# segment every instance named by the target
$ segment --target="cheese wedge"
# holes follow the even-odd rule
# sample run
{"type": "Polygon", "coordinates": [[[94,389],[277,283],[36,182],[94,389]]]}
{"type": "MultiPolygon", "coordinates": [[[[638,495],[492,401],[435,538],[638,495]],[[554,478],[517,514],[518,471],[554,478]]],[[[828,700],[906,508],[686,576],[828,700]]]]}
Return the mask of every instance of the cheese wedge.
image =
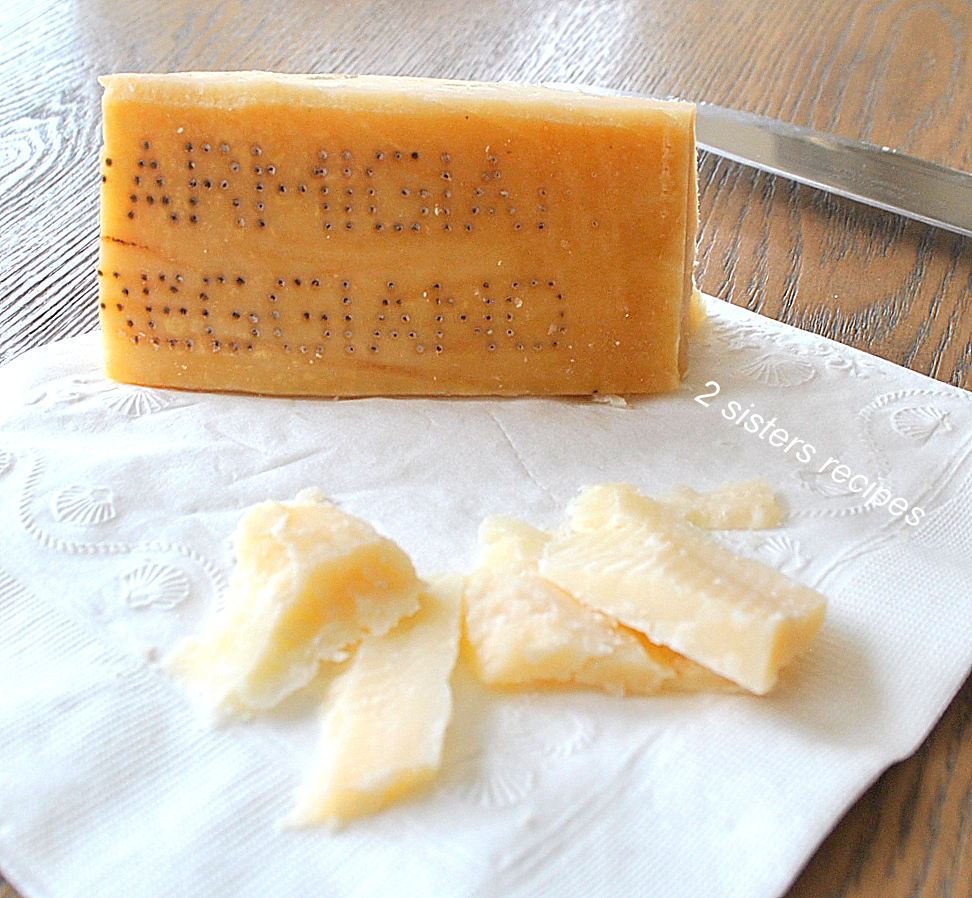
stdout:
{"type": "Polygon", "coordinates": [[[433,579],[420,595],[420,610],[383,635],[363,638],[347,670],[333,682],[325,705],[319,755],[301,790],[289,822],[298,825],[325,823],[333,827],[355,817],[370,814],[430,783],[439,767],[445,733],[452,709],[450,679],[459,651],[462,576],[454,575],[433,579]]]}
{"type": "Polygon", "coordinates": [[[268,501],[252,507],[243,517],[233,538],[236,561],[223,607],[213,616],[206,631],[179,644],[163,663],[185,683],[201,708],[215,717],[266,710],[311,681],[322,662],[343,660],[364,635],[379,635],[418,609],[419,581],[409,558],[393,541],[381,536],[368,524],[325,501],[313,490],[290,502],[268,501]]]}
{"type": "Polygon", "coordinates": [[[99,297],[106,372],[119,381],[192,389],[331,396],[427,394],[619,394],[675,389],[686,364],[686,332],[691,314],[697,216],[694,107],[687,103],[536,87],[374,76],[300,75],[234,72],[107,76],[104,84],[99,297]]]}
{"type": "Polygon", "coordinates": [[[614,694],[651,694],[663,691],[727,690],[732,684],[664,646],[651,644],[646,638],[583,604],[539,574],[538,560],[550,535],[512,517],[489,517],[482,523],[479,533],[481,551],[477,566],[469,575],[464,593],[465,634],[472,665],[479,678],[486,684],[517,687],[562,684],[595,687],[614,694]]]}
{"type": "Polygon", "coordinates": [[[695,526],[686,523],[660,503],[640,494],[630,484],[604,484],[584,489],[572,506],[568,522],[552,534],[539,559],[539,573],[575,597],[579,601],[760,695],[769,691],[777,681],[780,668],[794,657],[808,650],[823,621],[826,600],[817,592],[756,561],[738,556],[695,526]]]}

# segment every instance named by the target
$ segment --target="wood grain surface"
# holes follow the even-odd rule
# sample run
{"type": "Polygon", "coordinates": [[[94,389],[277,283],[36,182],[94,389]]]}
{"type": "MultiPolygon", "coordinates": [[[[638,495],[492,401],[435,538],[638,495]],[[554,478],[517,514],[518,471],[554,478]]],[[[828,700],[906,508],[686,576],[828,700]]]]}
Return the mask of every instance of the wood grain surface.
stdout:
{"type": "MultiPolygon", "coordinates": [[[[723,104],[877,143],[966,170],[972,169],[972,7],[964,0],[797,0],[785,4],[766,0],[359,0],[180,0],[159,4],[145,0],[41,0],[29,3],[0,0],[0,63],[5,90],[0,93],[0,364],[35,345],[94,329],[100,74],[107,72],[261,68],[283,71],[345,71],[499,80],[578,82],[723,104]]],[[[968,387],[972,360],[972,247],[967,240],[703,154],[700,160],[701,222],[698,274],[702,290],[731,302],[846,343],[957,386],[968,387]]],[[[889,770],[851,808],[791,888],[791,898],[933,896],[972,897],[972,681],[966,683],[918,753],[889,770]]],[[[0,898],[17,895],[0,878],[0,898]]]]}

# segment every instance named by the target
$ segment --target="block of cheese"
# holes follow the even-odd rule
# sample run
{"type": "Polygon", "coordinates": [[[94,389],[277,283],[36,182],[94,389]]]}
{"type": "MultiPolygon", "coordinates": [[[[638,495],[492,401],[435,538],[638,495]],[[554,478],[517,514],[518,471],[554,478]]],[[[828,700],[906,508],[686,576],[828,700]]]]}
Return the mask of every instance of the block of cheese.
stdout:
{"type": "Polygon", "coordinates": [[[104,84],[99,297],[106,372],[117,380],[181,388],[327,396],[434,394],[625,394],[672,390],[685,367],[697,221],[694,107],[686,103],[538,87],[374,76],[298,75],[236,72],[106,76],[104,84]]]}
{"type": "Polygon", "coordinates": [[[272,708],[283,698],[311,681],[322,662],[343,660],[364,635],[378,636],[418,609],[419,581],[409,558],[393,541],[378,534],[370,525],[327,502],[315,491],[305,491],[293,502],[265,501],[246,511],[234,535],[235,565],[223,605],[202,634],[182,641],[163,663],[184,682],[201,707],[214,716],[243,715],[272,708]]]}
{"type": "Polygon", "coordinates": [[[730,482],[708,491],[700,492],[683,485],[676,485],[669,494],[659,497],[659,501],[680,517],[704,529],[764,529],[778,526],[782,518],[781,510],[771,487],[765,479],[756,478],[751,480],[730,482]]]}
{"type": "Polygon", "coordinates": [[[290,819],[296,825],[323,823],[335,826],[357,816],[372,813],[430,783],[439,767],[446,728],[452,711],[451,673],[458,658],[463,577],[454,574],[431,580],[420,596],[420,610],[383,635],[363,638],[347,670],[332,683],[324,708],[323,731],[315,766],[305,781],[290,819]]]}
{"type": "Polygon", "coordinates": [[[514,518],[495,516],[485,519],[479,530],[480,554],[476,567],[468,576],[464,593],[465,640],[474,670],[482,681],[492,685],[517,687],[565,684],[594,687],[616,694],[651,694],[666,690],[726,690],[730,683],[664,646],[652,644],[643,636],[580,602],[538,573],[538,560],[550,535],[514,518]]]}
{"type": "Polygon", "coordinates": [[[783,665],[809,648],[824,619],[825,599],[815,591],[754,560],[738,556],[697,527],[685,522],[662,504],[641,494],[630,484],[602,484],[584,489],[572,506],[567,523],[552,534],[539,559],[539,572],[583,603],[690,658],[756,694],[771,690],[783,665]]]}

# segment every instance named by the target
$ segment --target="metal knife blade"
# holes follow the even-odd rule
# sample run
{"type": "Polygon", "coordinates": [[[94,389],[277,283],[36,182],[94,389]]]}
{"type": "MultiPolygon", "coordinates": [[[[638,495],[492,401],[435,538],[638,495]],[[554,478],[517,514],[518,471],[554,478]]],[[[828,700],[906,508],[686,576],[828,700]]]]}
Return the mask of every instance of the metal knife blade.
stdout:
{"type": "MultiPolygon", "coordinates": [[[[853,141],[767,117],[700,102],[697,106],[697,146],[701,149],[747,165],[966,236],[972,236],[972,174],[933,163],[886,148],[853,141]]],[[[546,81],[545,86],[562,90],[633,96],[634,92],[546,81]]]]}
{"type": "Polygon", "coordinates": [[[697,147],[727,158],[833,193],[967,236],[972,236],[972,175],[882,147],[852,141],[766,117],[707,104],[697,104],[697,147]]]}

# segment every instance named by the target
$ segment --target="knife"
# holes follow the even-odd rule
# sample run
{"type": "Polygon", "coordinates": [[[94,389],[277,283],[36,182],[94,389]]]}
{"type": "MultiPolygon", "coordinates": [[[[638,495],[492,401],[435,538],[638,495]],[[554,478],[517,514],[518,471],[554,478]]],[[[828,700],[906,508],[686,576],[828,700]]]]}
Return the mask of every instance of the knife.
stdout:
{"type": "MultiPolygon", "coordinates": [[[[790,124],[776,119],[700,102],[696,107],[696,144],[704,151],[872,206],[967,236],[972,236],[972,175],[889,149],[790,124]]],[[[546,87],[592,93],[638,96],[633,92],[547,81],[546,87]]]]}
{"type": "Polygon", "coordinates": [[[699,148],[744,164],[963,235],[972,236],[972,175],[892,150],[789,124],[772,118],[703,103],[697,105],[696,135],[699,148]]]}

